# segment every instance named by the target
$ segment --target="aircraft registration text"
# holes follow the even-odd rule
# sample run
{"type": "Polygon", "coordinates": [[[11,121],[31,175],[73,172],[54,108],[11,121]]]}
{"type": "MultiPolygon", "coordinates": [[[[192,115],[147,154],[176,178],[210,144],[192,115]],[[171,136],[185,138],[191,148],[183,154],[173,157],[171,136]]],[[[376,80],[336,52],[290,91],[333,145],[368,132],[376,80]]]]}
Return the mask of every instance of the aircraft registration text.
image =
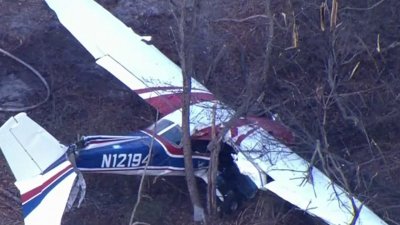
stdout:
{"type": "Polygon", "coordinates": [[[103,154],[103,156],[101,166],[103,168],[110,168],[117,167],[115,168],[135,167],[142,165],[140,164],[145,164],[146,162],[147,157],[146,156],[143,160],[143,157],[141,153],[137,153],[133,154],[103,154]]]}

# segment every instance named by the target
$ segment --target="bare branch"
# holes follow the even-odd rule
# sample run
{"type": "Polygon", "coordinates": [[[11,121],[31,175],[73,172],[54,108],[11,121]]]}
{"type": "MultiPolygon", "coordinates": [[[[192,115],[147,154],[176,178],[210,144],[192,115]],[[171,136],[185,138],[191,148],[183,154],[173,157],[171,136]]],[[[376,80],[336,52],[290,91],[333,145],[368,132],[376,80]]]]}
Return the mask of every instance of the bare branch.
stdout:
{"type": "MultiPolygon", "coordinates": [[[[155,137],[153,135],[152,137],[149,148],[148,157],[140,182],[138,192],[137,199],[134,207],[132,211],[129,224],[131,225],[142,224],[146,224],[148,223],[136,222],[133,221],[135,217],[136,213],[137,210],[141,201],[145,177],[146,177],[146,173],[152,157],[152,151],[155,137]]],[[[157,133],[156,132],[157,127],[157,123],[155,123],[153,130],[153,134],[157,133]]],[[[159,115],[159,113],[157,113],[156,117],[156,121],[158,121],[159,115]]]]}
{"type": "Polygon", "coordinates": [[[22,201],[19,198],[9,191],[4,189],[0,188],[0,194],[1,194],[13,200],[14,201],[19,204],[22,201]]]}
{"type": "Polygon", "coordinates": [[[21,107],[15,108],[17,107],[0,107],[0,111],[9,112],[18,112],[30,110],[34,109],[47,102],[50,97],[51,93],[50,88],[47,82],[39,72],[34,68],[16,56],[3,49],[0,48],[0,53],[1,53],[7,56],[21,64],[30,70],[36,77],[40,79],[46,89],[46,97],[40,102],[36,104],[29,106],[21,107]]]}
{"type": "Polygon", "coordinates": [[[262,14],[258,15],[254,15],[244,18],[240,19],[230,18],[222,18],[214,20],[214,22],[235,22],[239,23],[254,19],[262,18],[266,19],[270,19],[271,18],[266,15],[262,14]]]}
{"type": "Polygon", "coordinates": [[[209,80],[211,76],[214,72],[217,65],[223,56],[225,52],[226,48],[226,45],[222,45],[222,46],[218,52],[216,57],[215,57],[213,61],[209,67],[207,73],[204,78],[204,83],[206,84],[209,80]]]}
{"type": "Polygon", "coordinates": [[[212,135],[211,133],[212,139],[212,144],[211,142],[208,149],[211,151],[210,160],[210,164],[208,170],[208,182],[207,193],[208,205],[207,207],[209,215],[213,215],[217,212],[216,191],[216,179],[218,170],[219,160],[219,155],[221,150],[221,146],[219,142],[218,140],[217,142],[216,127],[216,105],[214,105],[212,113],[212,123],[211,127],[212,135]]]}
{"type": "Polygon", "coordinates": [[[362,8],[348,7],[343,8],[340,10],[346,10],[361,11],[365,11],[370,10],[375,8],[385,1],[386,0],[380,0],[380,1],[371,6],[366,8],[362,8]]]}
{"type": "Polygon", "coordinates": [[[261,85],[265,83],[267,79],[268,73],[270,69],[270,60],[271,56],[272,46],[274,35],[274,24],[273,15],[270,8],[271,3],[270,0],[266,0],[265,4],[265,13],[266,15],[269,19],[268,25],[266,27],[266,31],[268,39],[266,40],[264,64],[262,74],[261,81],[261,85]]]}
{"type": "Polygon", "coordinates": [[[189,27],[192,31],[195,27],[194,2],[196,0],[185,0],[182,4],[181,9],[181,13],[178,26],[180,43],[179,54],[180,63],[181,63],[183,83],[183,96],[182,119],[182,125],[183,135],[182,140],[183,146],[186,181],[190,197],[193,207],[193,219],[197,222],[206,222],[204,210],[201,204],[195,177],[193,165],[191,144],[190,139],[190,105],[191,81],[191,77],[193,74],[193,57],[192,44],[190,41],[190,36],[187,36],[189,27]],[[191,20],[191,25],[187,26],[187,20],[191,20]],[[187,10],[186,7],[190,7],[190,10],[187,10]],[[186,13],[190,11],[190,14],[186,13]]]}
{"type": "Polygon", "coordinates": [[[398,41],[391,43],[388,47],[381,49],[381,51],[379,52],[383,53],[388,51],[392,49],[400,46],[400,42],[396,42],[398,41]]]}

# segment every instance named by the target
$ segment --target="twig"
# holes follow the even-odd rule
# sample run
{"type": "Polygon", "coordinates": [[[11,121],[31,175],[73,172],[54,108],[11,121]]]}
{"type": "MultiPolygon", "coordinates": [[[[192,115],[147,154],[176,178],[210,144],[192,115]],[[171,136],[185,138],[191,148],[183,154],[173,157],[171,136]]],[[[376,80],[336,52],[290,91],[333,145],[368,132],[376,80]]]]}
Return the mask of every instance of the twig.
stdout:
{"type": "Polygon", "coordinates": [[[209,80],[211,76],[214,72],[216,68],[217,65],[223,56],[225,52],[226,48],[226,47],[225,43],[220,49],[217,54],[212,63],[209,67],[204,79],[204,83],[207,83],[209,80]]]}
{"type": "Polygon", "coordinates": [[[346,10],[361,11],[365,11],[370,10],[378,6],[386,0],[382,0],[378,2],[371,6],[366,8],[362,8],[348,7],[343,8],[342,10],[346,10]]]}
{"type": "Polygon", "coordinates": [[[51,91],[50,93],[50,88],[47,82],[39,72],[31,66],[19,58],[5,50],[0,48],[0,52],[16,61],[24,66],[34,73],[33,74],[37,76],[41,81],[45,87],[47,92],[45,99],[38,103],[30,106],[22,107],[0,107],[0,111],[7,112],[19,112],[24,111],[31,110],[47,102],[50,97],[51,91]]]}
{"type": "Polygon", "coordinates": [[[19,203],[22,201],[12,193],[10,191],[0,188],[0,194],[1,194],[13,200],[18,203],[19,203]]]}
{"type": "Polygon", "coordinates": [[[392,43],[387,47],[382,49],[378,52],[382,53],[386,52],[392,49],[400,46],[400,42],[397,41],[392,43]]]}
{"type": "Polygon", "coordinates": [[[392,223],[396,225],[400,225],[400,223],[395,221],[395,220],[392,219],[388,217],[385,217],[386,220],[391,222],[392,223]]]}
{"type": "Polygon", "coordinates": [[[149,223],[141,222],[135,222],[131,225],[151,225],[149,223]]]}
{"type": "MultiPolygon", "coordinates": [[[[146,224],[148,223],[137,222],[133,222],[134,219],[136,214],[137,209],[141,201],[142,196],[142,192],[144,184],[144,181],[149,164],[151,160],[152,150],[154,142],[156,129],[157,127],[157,123],[155,123],[153,130],[153,136],[151,140],[149,148],[148,159],[147,159],[143,174],[142,174],[139,187],[137,198],[137,200],[131,214],[129,225],[146,224]]],[[[157,113],[156,117],[156,121],[158,121],[159,115],[159,113],[157,113]]]]}
{"type": "Polygon", "coordinates": [[[356,225],[361,211],[364,205],[365,204],[361,204],[358,208],[353,197],[349,196],[351,198],[352,208],[353,206],[353,211],[354,215],[352,220],[350,224],[351,225],[356,225]]]}
{"type": "Polygon", "coordinates": [[[316,195],[314,185],[314,181],[312,173],[312,171],[316,163],[316,158],[320,153],[320,142],[318,139],[316,142],[316,146],[314,152],[310,161],[309,166],[308,164],[307,174],[304,179],[301,183],[301,185],[304,183],[308,182],[312,184],[315,197],[316,195]]]}
{"type": "Polygon", "coordinates": [[[266,15],[263,14],[259,15],[254,15],[244,18],[240,19],[230,18],[221,18],[213,21],[216,22],[238,22],[238,23],[247,21],[248,20],[259,18],[263,18],[268,19],[270,18],[266,15]]]}

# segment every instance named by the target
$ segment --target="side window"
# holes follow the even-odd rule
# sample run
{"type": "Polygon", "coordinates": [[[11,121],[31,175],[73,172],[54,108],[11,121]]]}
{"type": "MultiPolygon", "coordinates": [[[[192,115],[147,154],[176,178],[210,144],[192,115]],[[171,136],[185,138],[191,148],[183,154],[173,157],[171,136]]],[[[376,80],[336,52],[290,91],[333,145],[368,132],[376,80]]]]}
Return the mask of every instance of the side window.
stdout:
{"type": "Polygon", "coordinates": [[[174,125],[174,126],[169,127],[166,129],[160,132],[159,135],[168,140],[173,144],[178,145],[178,147],[181,143],[182,135],[182,130],[178,125],[174,125]]]}
{"type": "Polygon", "coordinates": [[[155,132],[153,132],[159,135],[167,128],[174,124],[174,123],[168,120],[163,119],[161,120],[160,120],[155,124],[152,125],[147,128],[150,131],[154,131],[154,127],[155,128],[155,132]]]}

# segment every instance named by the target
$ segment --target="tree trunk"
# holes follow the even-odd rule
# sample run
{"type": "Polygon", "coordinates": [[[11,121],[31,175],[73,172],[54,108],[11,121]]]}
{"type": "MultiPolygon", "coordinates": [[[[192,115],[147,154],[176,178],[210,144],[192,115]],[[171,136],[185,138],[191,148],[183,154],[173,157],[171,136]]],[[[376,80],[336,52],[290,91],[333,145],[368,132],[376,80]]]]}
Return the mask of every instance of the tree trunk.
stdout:
{"type": "Polygon", "coordinates": [[[214,216],[216,214],[217,210],[216,187],[217,188],[216,180],[218,169],[219,159],[219,155],[221,148],[221,146],[220,141],[217,140],[216,123],[216,107],[215,105],[213,109],[212,128],[212,140],[209,145],[208,148],[211,152],[208,173],[207,199],[207,207],[208,213],[210,216],[214,216]]]}
{"type": "MultiPolygon", "coordinates": [[[[183,99],[182,118],[183,140],[182,138],[183,145],[185,168],[186,180],[191,200],[193,207],[193,215],[194,221],[198,222],[205,221],[205,216],[203,207],[201,205],[193,167],[192,154],[190,138],[190,104],[191,82],[191,76],[193,73],[193,65],[192,67],[193,59],[193,53],[191,49],[191,43],[188,42],[185,35],[186,29],[186,10],[187,6],[194,4],[185,0],[182,5],[181,11],[181,15],[179,23],[179,28],[180,46],[179,53],[180,61],[182,69],[183,83],[183,99]]],[[[190,15],[193,22],[194,15],[190,15]]],[[[194,23],[192,24],[190,28],[193,29],[194,23]]],[[[193,9],[189,11],[193,13],[193,9]]]]}

